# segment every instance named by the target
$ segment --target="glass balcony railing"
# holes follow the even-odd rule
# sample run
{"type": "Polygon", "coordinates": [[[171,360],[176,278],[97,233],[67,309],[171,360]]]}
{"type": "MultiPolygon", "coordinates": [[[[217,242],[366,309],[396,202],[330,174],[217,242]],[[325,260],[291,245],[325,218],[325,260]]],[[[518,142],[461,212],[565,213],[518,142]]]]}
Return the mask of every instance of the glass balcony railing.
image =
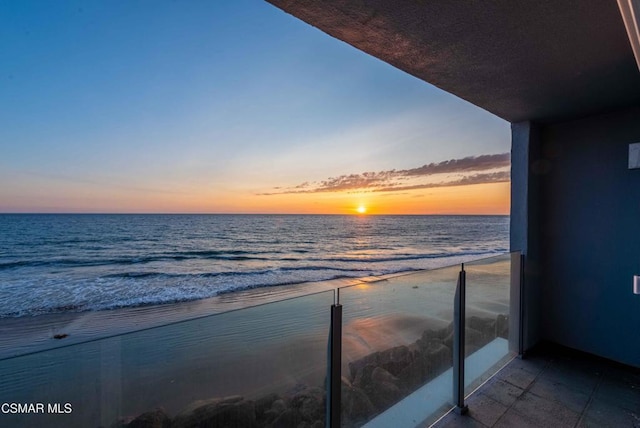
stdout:
{"type": "Polygon", "coordinates": [[[454,297],[459,266],[444,268],[393,277],[383,281],[339,289],[339,301],[344,310],[342,352],[343,373],[342,420],[344,426],[360,426],[367,422],[376,426],[415,426],[444,406],[448,410],[451,399],[451,373],[452,363],[451,343],[454,297]],[[435,381],[438,377],[442,377],[449,370],[448,380],[435,381]],[[394,406],[403,399],[412,401],[401,406],[394,406]],[[418,392],[424,385],[430,383],[432,388],[418,392]]]}
{"type": "MultiPolygon", "coordinates": [[[[510,319],[512,315],[511,286],[512,254],[505,254],[499,256],[474,261],[464,264],[466,280],[465,337],[465,395],[469,394],[496,372],[501,367],[516,355],[517,345],[517,337],[510,334],[510,319]]],[[[514,259],[512,263],[517,263],[518,259],[514,259]]]]}
{"type": "Polygon", "coordinates": [[[173,417],[174,426],[247,426],[264,426],[280,418],[288,426],[298,426],[301,422],[325,424],[324,379],[327,371],[326,362],[327,337],[329,329],[328,309],[334,301],[334,290],[319,293],[173,324],[9,359],[0,362],[0,401],[10,403],[44,403],[44,411],[27,414],[0,412],[0,426],[23,427],[108,427],[118,421],[128,422],[150,411],[145,417],[166,418],[173,417]],[[69,413],[49,412],[47,404],[60,404],[63,410],[68,402],[69,413]]]}
{"type": "Polygon", "coordinates": [[[464,395],[470,393],[518,352],[520,254],[513,253],[449,267],[390,277],[383,280],[349,286],[120,335],[0,360],[0,426],[22,427],[41,426],[53,427],[168,426],[284,427],[311,426],[379,427],[429,425],[455,406],[464,406],[464,395]],[[456,385],[463,385],[463,393],[456,394],[456,385]],[[456,359],[456,350],[466,357],[456,359]]]}

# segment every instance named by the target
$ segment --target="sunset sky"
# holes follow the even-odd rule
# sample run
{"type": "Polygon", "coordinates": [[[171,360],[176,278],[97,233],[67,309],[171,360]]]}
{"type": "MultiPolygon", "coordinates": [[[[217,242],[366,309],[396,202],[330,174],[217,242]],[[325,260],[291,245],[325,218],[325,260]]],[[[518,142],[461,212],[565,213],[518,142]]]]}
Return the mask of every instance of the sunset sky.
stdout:
{"type": "Polygon", "coordinates": [[[509,214],[510,124],[323,33],[263,1],[64,1],[26,1],[0,2],[0,212],[356,213],[359,206],[373,214],[509,214]]]}

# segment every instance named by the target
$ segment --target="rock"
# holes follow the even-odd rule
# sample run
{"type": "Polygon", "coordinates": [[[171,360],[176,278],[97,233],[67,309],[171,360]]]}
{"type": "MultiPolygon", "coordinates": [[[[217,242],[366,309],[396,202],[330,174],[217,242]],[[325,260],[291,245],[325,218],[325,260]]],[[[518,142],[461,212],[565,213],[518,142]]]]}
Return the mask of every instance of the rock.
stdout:
{"type": "Polygon", "coordinates": [[[389,372],[381,367],[376,367],[371,374],[371,378],[374,383],[397,383],[398,379],[389,372]]]}
{"type": "Polygon", "coordinates": [[[159,408],[152,411],[144,413],[140,415],[125,426],[128,428],[169,428],[171,425],[171,421],[170,417],[166,414],[164,410],[159,408]]]}
{"type": "Polygon", "coordinates": [[[352,381],[355,381],[356,374],[366,365],[373,365],[381,367],[392,374],[396,375],[414,360],[414,353],[406,346],[398,346],[386,350],[373,353],[353,362],[349,363],[350,377],[352,381]]]}
{"type": "Polygon", "coordinates": [[[452,350],[441,343],[434,342],[418,356],[411,365],[407,366],[398,376],[401,383],[406,389],[412,391],[443,372],[452,366],[452,350]]]}
{"type": "Polygon", "coordinates": [[[269,426],[284,412],[278,412],[270,409],[265,412],[260,419],[257,419],[257,425],[260,426],[269,426]]]}
{"type": "Polygon", "coordinates": [[[310,387],[298,393],[289,400],[289,408],[293,409],[299,413],[303,421],[309,422],[313,422],[318,419],[323,419],[325,412],[325,405],[324,400],[325,392],[322,388],[314,387],[310,387]]]}
{"type": "MultiPolygon", "coordinates": [[[[472,348],[474,349],[478,349],[485,345],[488,341],[481,332],[467,326],[465,329],[465,344],[467,349],[467,356],[468,354],[468,349],[472,348]]],[[[453,331],[442,342],[447,348],[453,349],[453,331]]]]}
{"type": "MultiPolygon", "coordinates": [[[[109,424],[109,428],[127,428],[128,423],[129,423],[135,418],[129,417],[125,418],[122,418],[117,420],[110,425],[109,424]]],[[[102,426],[98,427],[101,428],[105,428],[102,426]]]]}
{"type": "Polygon", "coordinates": [[[465,335],[466,355],[469,355],[469,351],[472,349],[478,349],[482,347],[490,341],[479,331],[472,328],[467,327],[465,330],[465,335]]]}
{"type": "Polygon", "coordinates": [[[431,362],[425,355],[421,354],[419,358],[416,358],[413,363],[408,366],[400,373],[398,377],[401,383],[409,390],[415,390],[429,379],[433,370],[431,362]]]}
{"type": "Polygon", "coordinates": [[[508,340],[509,336],[509,319],[508,315],[499,314],[496,319],[496,336],[503,338],[508,340]]]}
{"type": "Polygon", "coordinates": [[[453,350],[453,332],[450,333],[450,334],[443,339],[442,344],[448,348],[452,350],[453,350]]]}
{"type": "Polygon", "coordinates": [[[479,346],[475,345],[467,345],[465,349],[465,357],[467,357],[471,355],[480,349],[481,349],[479,346]]]}
{"type": "Polygon", "coordinates": [[[496,319],[490,318],[485,318],[474,316],[472,316],[467,319],[467,326],[475,330],[479,331],[482,335],[486,344],[492,340],[496,337],[496,319]]]}
{"type": "Polygon", "coordinates": [[[225,398],[194,402],[174,418],[171,428],[225,427],[256,427],[255,403],[249,400],[245,400],[239,396],[235,396],[225,398]]]}
{"type": "Polygon", "coordinates": [[[256,414],[260,414],[270,409],[275,401],[279,400],[280,397],[275,393],[271,393],[266,395],[255,400],[255,404],[256,414]]]}
{"type": "Polygon", "coordinates": [[[294,427],[298,428],[322,428],[325,426],[323,422],[324,421],[317,420],[313,422],[308,422],[304,421],[300,422],[297,426],[294,427]]]}
{"type": "Polygon", "coordinates": [[[359,426],[368,420],[377,413],[376,409],[362,389],[355,387],[343,376],[341,387],[341,409],[342,413],[341,417],[343,426],[359,426]]]}
{"type": "Polygon", "coordinates": [[[367,365],[360,370],[357,374],[353,385],[358,388],[362,389],[376,409],[379,411],[385,410],[406,395],[404,390],[400,386],[400,380],[387,371],[380,367],[371,365],[367,365]]]}
{"type": "Polygon", "coordinates": [[[431,363],[433,368],[432,372],[433,378],[445,370],[451,367],[453,363],[453,355],[451,349],[441,344],[433,346],[425,351],[425,356],[431,363]]]}
{"type": "Polygon", "coordinates": [[[236,396],[220,397],[203,400],[198,400],[191,403],[180,412],[176,417],[178,417],[184,414],[192,413],[195,409],[200,408],[205,406],[214,405],[221,403],[233,403],[242,401],[244,398],[238,395],[234,395],[236,396]]]}
{"type": "Polygon", "coordinates": [[[367,365],[377,365],[378,353],[369,354],[355,361],[349,363],[349,370],[350,378],[351,382],[354,382],[358,373],[367,365]]]}
{"type": "Polygon", "coordinates": [[[447,326],[439,331],[440,335],[440,338],[444,339],[446,337],[452,333],[453,331],[454,326],[454,322],[452,320],[447,326]]]}
{"type": "Polygon", "coordinates": [[[259,398],[255,400],[255,407],[256,421],[259,426],[263,426],[272,421],[284,410],[284,403],[277,394],[271,393],[259,398]],[[280,402],[282,406],[281,410],[277,410],[272,411],[274,406],[274,402],[280,402]]]}
{"type": "Polygon", "coordinates": [[[380,357],[380,367],[395,376],[414,360],[415,356],[415,352],[410,347],[404,346],[398,346],[385,351],[381,352],[380,357]]]}
{"type": "Polygon", "coordinates": [[[368,364],[360,368],[356,374],[355,379],[353,383],[354,386],[364,389],[364,386],[368,386],[371,381],[371,374],[377,366],[372,364],[368,364]]]}
{"type": "Polygon", "coordinates": [[[276,418],[270,426],[272,428],[283,428],[298,427],[302,422],[302,418],[299,413],[292,409],[287,409],[276,418]]]}
{"type": "Polygon", "coordinates": [[[280,413],[284,412],[285,409],[286,411],[286,406],[283,400],[281,399],[277,399],[279,400],[274,401],[270,410],[274,411],[275,412],[280,413]]]}
{"type": "Polygon", "coordinates": [[[416,341],[416,345],[418,346],[420,350],[423,350],[434,344],[441,344],[443,340],[443,337],[441,337],[441,330],[435,330],[429,329],[424,331],[421,337],[416,341]]]}

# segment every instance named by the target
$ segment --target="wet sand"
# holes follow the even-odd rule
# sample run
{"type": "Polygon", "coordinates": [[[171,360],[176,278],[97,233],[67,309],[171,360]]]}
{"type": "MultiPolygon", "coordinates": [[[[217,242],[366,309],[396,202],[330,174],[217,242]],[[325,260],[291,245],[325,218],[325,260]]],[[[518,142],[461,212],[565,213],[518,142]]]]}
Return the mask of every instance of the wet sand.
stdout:
{"type": "Polygon", "coordinates": [[[103,311],[51,314],[30,317],[10,318],[0,318],[0,360],[6,358],[112,336],[187,320],[259,305],[361,283],[383,280],[386,277],[366,277],[355,279],[344,279],[260,288],[229,293],[206,299],[168,304],[126,308],[103,311]],[[55,335],[67,335],[63,340],[53,339],[55,335]]]}

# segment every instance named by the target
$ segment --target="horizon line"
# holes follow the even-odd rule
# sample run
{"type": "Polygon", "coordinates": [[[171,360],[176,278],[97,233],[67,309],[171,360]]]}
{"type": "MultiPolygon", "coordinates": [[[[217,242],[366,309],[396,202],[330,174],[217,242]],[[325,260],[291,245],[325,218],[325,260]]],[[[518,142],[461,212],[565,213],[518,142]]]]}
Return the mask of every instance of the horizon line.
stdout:
{"type": "Polygon", "coordinates": [[[421,214],[409,213],[403,214],[367,213],[363,214],[359,213],[276,213],[218,212],[28,212],[0,212],[0,215],[260,215],[265,216],[269,215],[280,216],[285,215],[308,216],[353,216],[357,217],[380,216],[510,216],[510,214],[494,214],[472,213],[468,214],[452,213],[439,213],[421,214]]]}

